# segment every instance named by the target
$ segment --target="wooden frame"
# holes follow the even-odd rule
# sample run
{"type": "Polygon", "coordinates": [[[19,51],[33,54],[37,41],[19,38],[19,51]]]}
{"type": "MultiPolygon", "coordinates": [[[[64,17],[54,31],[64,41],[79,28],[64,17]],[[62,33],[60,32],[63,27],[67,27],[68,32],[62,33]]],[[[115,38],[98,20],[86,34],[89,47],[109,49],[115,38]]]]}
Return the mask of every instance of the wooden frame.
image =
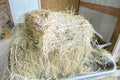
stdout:
{"type": "Polygon", "coordinates": [[[0,9],[6,8],[4,9],[7,9],[7,15],[9,16],[9,20],[7,21],[12,22],[13,22],[12,16],[10,8],[9,1],[7,0],[0,0],[0,6],[1,4],[0,9]]]}
{"type": "Polygon", "coordinates": [[[95,4],[84,2],[80,2],[80,6],[81,6],[95,10],[100,12],[114,16],[116,16],[118,19],[113,33],[112,37],[110,41],[111,41],[112,45],[107,48],[108,50],[112,52],[116,43],[117,40],[120,33],[120,8],[117,8],[105,6],[97,4],[95,4]]]}
{"type": "Polygon", "coordinates": [[[7,0],[6,5],[7,3],[7,9],[9,13],[8,14],[10,18],[10,22],[13,22],[12,13],[10,7],[9,1],[7,0]]]}
{"type": "Polygon", "coordinates": [[[44,9],[49,9],[55,11],[66,11],[68,8],[68,10],[75,9],[76,12],[80,11],[79,10],[79,6],[80,0],[41,0],[41,8],[44,9]]]}

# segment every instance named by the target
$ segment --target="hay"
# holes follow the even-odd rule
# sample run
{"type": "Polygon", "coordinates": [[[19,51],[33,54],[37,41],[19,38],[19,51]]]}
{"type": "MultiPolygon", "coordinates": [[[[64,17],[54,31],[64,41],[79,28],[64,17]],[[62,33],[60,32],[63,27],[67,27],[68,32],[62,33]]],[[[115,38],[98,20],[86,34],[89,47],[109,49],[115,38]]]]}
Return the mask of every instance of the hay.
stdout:
{"type": "MultiPolygon", "coordinates": [[[[60,12],[55,12],[43,10],[37,10],[26,14],[25,17],[25,25],[21,27],[18,27],[18,34],[15,39],[11,42],[10,48],[9,63],[9,67],[13,75],[19,75],[29,79],[41,79],[39,80],[46,79],[51,80],[56,79],[60,79],[69,77],[88,73],[94,71],[93,68],[94,65],[92,65],[92,68],[87,65],[90,63],[90,60],[97,57],[90,53],[94,52],[92,51],[97,51],[97,56],[100,57],[100,55],[104,53],[98,50],[93,48],[91,44],[91,41],[95,33],[95,32],[91,24],[81,16],[71,14],[60,12]]],[[[94,60],[93,62],[97,62],[97,58],[96,61],[94,60]]],[[[96,69],[97,70],[98,66],[96,69]]]]}

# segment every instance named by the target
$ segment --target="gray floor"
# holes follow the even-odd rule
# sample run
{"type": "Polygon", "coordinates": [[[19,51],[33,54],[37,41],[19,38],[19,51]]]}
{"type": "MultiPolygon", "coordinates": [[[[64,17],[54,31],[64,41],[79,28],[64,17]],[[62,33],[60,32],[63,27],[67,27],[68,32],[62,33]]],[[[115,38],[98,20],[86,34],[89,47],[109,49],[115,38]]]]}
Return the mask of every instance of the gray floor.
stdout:
{"type": "Polygon", "coordinates": [[[118,77],[118,80],[120,80],[120,77],[118,77]]]}

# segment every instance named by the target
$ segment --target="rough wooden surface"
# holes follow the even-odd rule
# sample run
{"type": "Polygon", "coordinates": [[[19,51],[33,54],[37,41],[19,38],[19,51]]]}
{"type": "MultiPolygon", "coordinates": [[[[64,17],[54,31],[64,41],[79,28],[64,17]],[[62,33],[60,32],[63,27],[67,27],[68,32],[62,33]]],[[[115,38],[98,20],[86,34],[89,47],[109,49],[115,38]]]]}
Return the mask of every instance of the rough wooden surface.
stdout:
{"type": "Polygon", "coordinates": [[[48,9],[53,10],[57,11],[55,10],[59,11],[60,10],[61,11],[69,9],[69,10],[74,9],[76,10],[74,11],[78,11],[79,7],[79,1],[81,0],[41,0],[42,9],[48,9]]]}
{"type": "Polygon", "coordinates": [[[105,6],[101,5],[95,4],[84,2],[80,2],[80,6],[86,7],[100,12],[110,15],[118,17],[118,20],[115,27],[112,37],[110,42],[113,44],[106,49],[112,52],[116,43],[117,40],[120,33],[120,8],[117,8],[105,6]]]}
{"type": "Polygon", "coordinates": [[[0,26],[3,26],[6,22],[11,21],[9,22],[13,22],[13,21],[10,8],[8,0],[0,0],[0,26]]]}
{"type": "Polygon", "coordinates": [[[119,15],[120,17],[120,8],[116,8],[102,5],[89,3],[85,2],[80,2],[80,6],[86,7],[94,10],[99,11],[103,13],[107,14],[118,17],[119,15]]]}
{"type": "Polygon", "coordinates": [[[112,52],[114,48],[115,45],[120,33],[120,17],[118,17],[118,20],[115,28],[111,39],[112,45],[107,49],[112,52]]]}

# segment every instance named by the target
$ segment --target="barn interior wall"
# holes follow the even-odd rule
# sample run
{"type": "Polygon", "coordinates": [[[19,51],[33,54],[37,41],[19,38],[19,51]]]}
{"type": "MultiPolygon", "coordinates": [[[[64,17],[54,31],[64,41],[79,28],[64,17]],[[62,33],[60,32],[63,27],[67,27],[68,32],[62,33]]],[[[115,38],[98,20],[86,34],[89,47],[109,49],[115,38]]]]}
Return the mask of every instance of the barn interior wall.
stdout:
{"type": "MultiPolygon", "coordinates": [[[[90,21],[90,22],[94,27],[96,31],[100,33],[103,37],[103,39],[107,42],[109,42],[112,36],[114,29],[116,25],[117,19],[117,17],[110,15],[105,14],[94,10],[90,9],[80,6],[79,10],[79,14],[83,16],[88,20],[90,21]]],[[[117,8],[120,8],[120,0],[80,0],[83,2],[87,2],[95,4],[106,5],[104,6],[109,6],[117,8]]]]}

